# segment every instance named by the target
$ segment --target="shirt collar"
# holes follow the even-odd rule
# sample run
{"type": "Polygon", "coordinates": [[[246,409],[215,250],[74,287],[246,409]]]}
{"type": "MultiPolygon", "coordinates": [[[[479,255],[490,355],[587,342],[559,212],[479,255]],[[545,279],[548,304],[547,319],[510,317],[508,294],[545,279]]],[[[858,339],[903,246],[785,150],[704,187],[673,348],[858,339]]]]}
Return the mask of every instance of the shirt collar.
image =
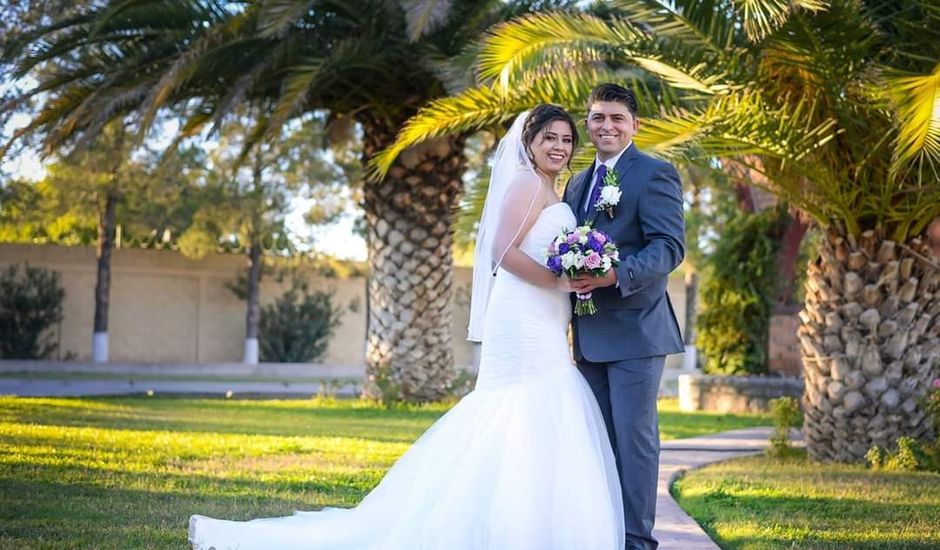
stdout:
{"type": "Polygon", "coordinates": [[[620,152],[606,161],[602,163],[596,155],[595,160],[594,166],[595,166],[594,174],[592,174],[592,179],[600,165],[603,164],[607,167],[608,170],[613,169],[626,150],[629,149],[632,144],[632,139],[620,152]]]}

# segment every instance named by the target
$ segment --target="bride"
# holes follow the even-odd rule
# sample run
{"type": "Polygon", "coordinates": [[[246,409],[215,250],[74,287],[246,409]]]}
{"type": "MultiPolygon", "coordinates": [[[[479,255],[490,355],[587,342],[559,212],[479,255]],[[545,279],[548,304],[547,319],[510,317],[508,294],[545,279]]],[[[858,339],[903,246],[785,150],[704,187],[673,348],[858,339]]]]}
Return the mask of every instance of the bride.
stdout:
{"type": "Polygon", "coordinates": [[[554,179],[570,159],[578,137],[572,116],[556,105],[542,105],[519,115],[497,148],[487,197],[477,237],[469,339],[483,342],[477,386],[415,442],[355,509],[330,509],[244,522],[219,520],[196,515],[190,518],[189,540],[195,549],[397,549],[497,549],[622,549],[625,543],[620,485],[604,422],[591,390],[571,360],[566,336],[571,314],[568,280],[556,278],[544,265],[549,244],[562,230],[575,228],[576,219],[569,206],[559,200],[553,189],[554,179]]]}

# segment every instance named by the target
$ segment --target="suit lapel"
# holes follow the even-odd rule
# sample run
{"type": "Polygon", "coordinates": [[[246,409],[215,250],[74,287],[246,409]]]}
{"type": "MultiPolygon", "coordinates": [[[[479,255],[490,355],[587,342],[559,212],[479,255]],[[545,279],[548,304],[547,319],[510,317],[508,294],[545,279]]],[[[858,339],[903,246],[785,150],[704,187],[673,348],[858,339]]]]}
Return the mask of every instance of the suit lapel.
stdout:
{"type": "Polygon", "coordinates": [[[588,184],[590,177],[594,170],[593,162],[590,167],[576,175],[571,182],[571,191],[569,195],[569,203],[579,222],[584,219],[583,206],[585,199],[585,191],[589,186],[588,184]]]}
{"type": "MultiPolygon", "coordinates": [[[[622,189],[624,184],[625,178],[627,174],[632,167],[638,155],[638,150],[635,145],[631,143],[618,160],[614,168],[617,173],[618,179],[618,187],[622,189]]],[[[588,213],[586,223],[590,223],[593,225],[601,211],[591,208],[588,213]]],[[[606,212],[602,212],[604,213],[606,217],[606,212]]]]}

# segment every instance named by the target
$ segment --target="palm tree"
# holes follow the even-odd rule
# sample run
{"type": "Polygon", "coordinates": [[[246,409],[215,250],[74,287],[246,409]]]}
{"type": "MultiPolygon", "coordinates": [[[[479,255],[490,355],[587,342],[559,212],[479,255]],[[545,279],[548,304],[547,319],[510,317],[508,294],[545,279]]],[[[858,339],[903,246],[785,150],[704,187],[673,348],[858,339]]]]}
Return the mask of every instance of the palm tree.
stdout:
{"type": "Polygon", "coordinates": [[[613,2],[603,15],[545,13],[524,17],[496,28],[482,47],[477,63],[480,85],[450,98],[433,101],[406,125],[395,145],[375,162],[384,170],[399,151],[423,140],[499,121],[524,108],[533,93],[577,80],[587,71],[616,72],[615,80],[639,85],[641,105],[651,84],[672,90],[678,101],[672,105],[646,104],[647,118],[635,141],[652,152],[681,159],[724,158],[764,174],[762,185],[809,216],[826,234],[819,256],[811,262],[799,336],[805,365],[804,427],[810,454],[817,459],[859,461],[871,445],[891,446],[901,434],[922,438],[930,428],[919,402],[940,365],[940,266],[926,254],[925,227],[940,214],[940,7],[929,1],[890,2],[842,0],[699,0],[613,2]]]}
{"type": "MultiPolygon", "coordinates": [[[[402,123],[425,101],[470,84],[469,73],[453,65],[463,50],[491,23],[551,2],[526,1],[507,4],[493,0],[454,2],[410,0],[273,0],[240,2],[168,0],[145,2],[113,0],[93,5],[75,15],[22,34],[5,52],[3,62],[16,64],[16,76],[32,75],[39,83],[6,106],[8,110],[31,97],[43,97],[42,108],[20,135],[41,134],[48,150],[89,139],[108,119],[123,116],[133,119],[143,136],[160,110],[173,109],[184,117],[179,140],[221,127],[243,102],[268,102],[271,106],[247,138],[245,157],[253,144],[276,135],[284,124],[306,111],[327,110],[335,127],[356,122],[364,133],[364,163],[392,143],[402,123]]],[[[457,133],[411,148],[389,166],[385,177],[368,182],[363,189],[371,266],[366,360],[369,376],[392,380],[406,400],[427,400],[441,397],[454,375],[450,325],[453,282],[451,248],[452,213],[461,190],[464,136],[457,133]]]]}

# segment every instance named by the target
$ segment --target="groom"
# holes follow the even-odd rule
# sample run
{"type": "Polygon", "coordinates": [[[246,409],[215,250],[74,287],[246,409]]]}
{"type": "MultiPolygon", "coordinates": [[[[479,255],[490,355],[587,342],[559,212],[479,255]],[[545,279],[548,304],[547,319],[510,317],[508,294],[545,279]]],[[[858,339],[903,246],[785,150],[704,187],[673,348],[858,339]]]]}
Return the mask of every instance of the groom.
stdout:
{"type": "Polygon", "coordinates": [[[615,84],[601,84],[593,90],[588,101],[587,132],[598,153],[591,167],[571,178],[563,197],[578,217],[579,226],[588,223],[609,235],[619,248],[620,264],[602,277],[585,276],[573,280],[572,288],[579,294],[592,293],[598,313],[573,318],[574,353],[579,369],[592,388],[602,411],[617,462],[623,496],[627,549],[654,550],[659,545],[652,533],[655,515],[659,456],[659,437],[656,401],[666,355],[684,351],[677,321],[666,292],[668,276],[684,258],[684,223],[681,184],[675,167],[640,152],[631,141],[638,128],[637,102],[633,92],[615,84]],[[605,183],[619,188],[619,201],[613,193],[600,193],[605,183]]]}

